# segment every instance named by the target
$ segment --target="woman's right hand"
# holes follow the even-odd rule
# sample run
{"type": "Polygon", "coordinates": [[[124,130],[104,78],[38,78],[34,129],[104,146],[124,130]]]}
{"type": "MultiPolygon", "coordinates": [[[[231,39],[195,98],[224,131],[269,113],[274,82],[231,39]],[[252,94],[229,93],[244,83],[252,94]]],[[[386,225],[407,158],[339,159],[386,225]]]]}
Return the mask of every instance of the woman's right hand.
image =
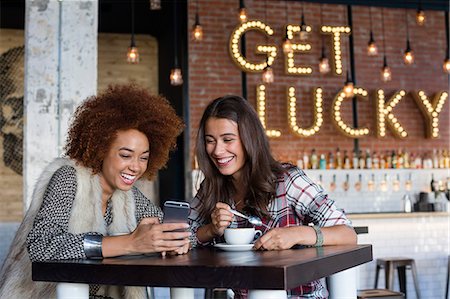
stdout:
{"type": "Polygon", "coordinates": [[[143,218],[134,231],[130,234],[117,236],[104,236],[102,243],[102,253],[103,257],[111,257],[123,255],[142,254],[156,252],[167,252],[174,251],[178,252],[181,250],[185,252],[184,248],[188,248],[190,232],[188,231],[174,232],[174,230],[186,230],[190,225],[183,223],[166,223],[160,224],[159,219],[155,217],[155,218],[143,218]]]}
{"type": "Polygon", "coordinates": [[[132,253],[140,253],[163,252],[174,251],[181,247],[186,246],[189,242],[189,237],[192,233],[188,231],[173,231],[176,230],[185,230],[190,226],[185,223],[160,223],[158,218],[143,218],[136,229],[130,234],[130,244],[132,253]]]}
{"type": "Polygon", "coordinates": [[[224,230],[230,225],[233,220],[233,215],[229,210],[231,209],[229,205],[225,203],[221,202],[217,202],[215,208],[211,215],[211,225],[212,233],[216,236],[221,236],[224,234],[224,230]]]}

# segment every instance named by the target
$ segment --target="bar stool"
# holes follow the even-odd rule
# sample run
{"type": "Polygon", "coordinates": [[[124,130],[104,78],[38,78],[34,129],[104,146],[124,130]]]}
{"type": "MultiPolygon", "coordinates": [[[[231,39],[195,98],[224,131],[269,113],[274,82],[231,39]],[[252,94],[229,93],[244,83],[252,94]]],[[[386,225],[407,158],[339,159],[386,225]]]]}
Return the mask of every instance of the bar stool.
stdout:
{"type": "Polygon", "coordinates": [[[394,268],[396,268],[398,273],[399,283],[400,287],[400,291],[405,294],[405,298],[407,297],[406,286],[406,269],[411,269],[417,298],[420,298],[419,286],[416,268],[414,259],[401,257],[389,257],[387,258],[380,258],[376,260],[377,265],[376,267],[375,284],[374,288],[376,289],[378,284],[379,271],[383,268],[385,269],[385,285],[386,289],[393,290],[394,268]]]}
{"type": "Polygon", "coordinates": [[[357,299],[379,298],[388,299],[404,299],[405,297],[403,293],[393,291],[384,289],[367,289],[365,290],[358,290],[357,293],[357,299]]]}

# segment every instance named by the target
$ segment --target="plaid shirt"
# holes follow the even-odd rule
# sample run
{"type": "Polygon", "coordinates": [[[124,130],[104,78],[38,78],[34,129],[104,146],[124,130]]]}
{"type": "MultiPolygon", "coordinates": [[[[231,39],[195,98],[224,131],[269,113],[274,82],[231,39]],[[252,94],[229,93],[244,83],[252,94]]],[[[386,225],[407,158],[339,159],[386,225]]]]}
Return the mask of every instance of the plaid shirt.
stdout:
{"type": "MultiPolygon", "coordinates": [[[[277,182],[276,193],[275,199],[269,204],[268,210],[270,217],[261,220],[271,228],[306,225],[312,223],[320,227],[325,227],[344,224],[351,226],[350,220],[346,217],[344,212],[336,207],[333,200],[329,198],[321,186],[316,184],[300,169],[286,164],[287,171],[284,176],[279,178],[277,182]]],[[[294,289],[288,290],[288,294],[289,298],[328,298],[328,292],[325,285],[325,279],[321,279],[300,286],[294,289]]],[[[200,218],[197,209],[199,205],[199,198],[195,197],[191,204],[192,210],[189,216],[193,233],[193,241],[194,245],[199,244],[195,236],[197,229],[210,221],[200,218]]],[[[236,216],[230,227],[244,227],[250,225],[244,220],[236,220],[236,216]]],[[[246,298],[247,290],[235,290],[235,298],[246,298]]],[[[268,229],[262,226],[256,228],[265,233],[268,229]]]]}

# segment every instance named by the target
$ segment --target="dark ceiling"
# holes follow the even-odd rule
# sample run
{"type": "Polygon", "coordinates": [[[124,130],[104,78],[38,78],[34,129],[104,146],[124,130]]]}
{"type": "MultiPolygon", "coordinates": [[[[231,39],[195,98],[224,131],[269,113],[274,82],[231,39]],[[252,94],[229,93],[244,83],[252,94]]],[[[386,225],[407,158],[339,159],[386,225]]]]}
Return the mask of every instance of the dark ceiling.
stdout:
{"type": "MultiPolygon", "coordinates": [[[[99,0],[99,32],[106,32],[127,33],[131,32],[131,0],[99,0]]],[[[449,11],[449,0],[381,0],[311,0],[307,2],[359,5],[398,8],[409,8],[413,9],[421,5],[424,10],[434,10],[449,11]]],[[[161,30],[164,30],[164,26],[158,26],[165,22],[161,19],[167,16],[162,11],[158,10],[154,11],[149,9],[149,0],[135,0],[135,33],[147,33],[156,36],[162,34],[161,30]]],[[[0,28],[24,28],[25,0],[0,0],[0,28]]],[[[176,0],[161,0],[163,8],[168,5],[173,4],[176,0]]],[[[239,0],[235,0],[237,8],[239,0]]],[[[288,0],[291,1],[299,1],[297,0],[288,0]]]]}

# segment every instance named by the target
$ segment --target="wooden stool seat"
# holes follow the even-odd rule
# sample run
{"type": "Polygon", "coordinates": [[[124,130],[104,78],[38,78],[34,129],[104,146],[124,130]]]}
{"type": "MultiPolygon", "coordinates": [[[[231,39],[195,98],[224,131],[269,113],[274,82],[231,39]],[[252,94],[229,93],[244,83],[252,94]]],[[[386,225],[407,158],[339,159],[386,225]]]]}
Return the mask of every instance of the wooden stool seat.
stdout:
{"type": "Polygon", "coordinates": [[[385,289],[368,289],[364,290],[358,290],[357,293],[357,298],[360,299],[373,298],[394,299],[403,299],[405,298],[403,293],[393,291],[385,289]]]}
{"type": "Polygon", "coordinates": [[[397,269],[400,287],[400,291],[407,297],[406,286],[406,270],[409,269],[412,271],[412,274],[417,298],[420,298],[419,284],[418,279],[417,272],[414,259],[402,257],[389,257],[385,258],[378,258],[376,262],[376,268],[375,283],[374,287],[376,290],[378,283],[379,272],[383,267],[385,270],[385,285],[386,289],[393,290],[394,273],[394,269],[397,269]]]}

